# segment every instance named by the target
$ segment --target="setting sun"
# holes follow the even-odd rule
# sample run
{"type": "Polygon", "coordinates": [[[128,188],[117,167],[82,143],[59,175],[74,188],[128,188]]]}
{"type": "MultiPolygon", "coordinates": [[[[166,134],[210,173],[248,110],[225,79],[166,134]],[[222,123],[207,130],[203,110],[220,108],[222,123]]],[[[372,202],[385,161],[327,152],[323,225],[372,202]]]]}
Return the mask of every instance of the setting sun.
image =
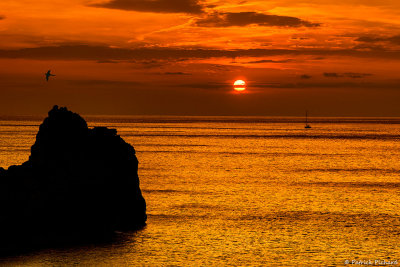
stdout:
{"type": "Polygon", "coordinates": [[[246,89],[246,85],[245,81],[241,80],[236,80],[234,83],[234,90],[239,91],[244,91],[246,89]]]}

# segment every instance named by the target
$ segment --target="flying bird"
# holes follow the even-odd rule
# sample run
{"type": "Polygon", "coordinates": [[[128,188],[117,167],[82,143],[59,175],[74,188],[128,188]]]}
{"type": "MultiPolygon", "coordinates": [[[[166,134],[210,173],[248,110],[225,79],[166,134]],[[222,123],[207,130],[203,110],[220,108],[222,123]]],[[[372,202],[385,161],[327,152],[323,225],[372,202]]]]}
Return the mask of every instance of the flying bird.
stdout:
{"type": "Polygon", "coordinates": [[[46,72],[45,74],[47,83],[48,81],[50,76],[57,76],[52,74],[51,75],[51,70],[48,70],[47,74],[46,72]]]}

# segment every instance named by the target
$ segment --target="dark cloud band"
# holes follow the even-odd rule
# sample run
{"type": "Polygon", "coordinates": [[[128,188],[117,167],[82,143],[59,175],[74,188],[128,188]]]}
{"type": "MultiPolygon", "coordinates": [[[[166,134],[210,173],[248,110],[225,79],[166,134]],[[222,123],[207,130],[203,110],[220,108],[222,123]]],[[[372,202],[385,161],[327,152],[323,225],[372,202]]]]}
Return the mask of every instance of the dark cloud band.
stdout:
{"type": "Polygon", "coordinates": [[[124,48],[111,48],[107,46],[71,45],[63,45],[47,47],[27,48],[15,50],[0,50],[0,58],[18,58],[48,60],[91,60],[103,62],[106,61],[119,61],[146,60],[150,62],[153,60],[176,60],[197,59],[218,58],[227,57],[225,58],[246,57],[264,57],[282,55],[288,55],[292,56],[301,55],[328,56],[348,56],[366,58],[374,57],[379,58],[400,58],[400,51],[359,51],[352,49],[343,49],[339,50],[323,49],[250,49],[227,50],[219,49],[200,49],[158,48],[138,48],[134,49],[124,48]]]}
{"type": "Polygon", "coordinates": [[[197,0],[112,0],[106,3],[100,4],[95,4],[90,6],[114,9],[126,10],[133,11],[149,12],[162,13],[188,13],[197,14],[203,12],[203,6],[199,4],[197,0]]]}
{"type": "Polygon", "coordinates": [[[205,27],[219,27],[242,26],[252,25],[267,26],[292,27],[317,27],[321,25],[317,23],[313,23],[294,17],[286,16],[272,15],[255,12],[242,12],[234,13],[226,12],[224,13],[214,13],[207,16],[206,18],[198,19],[195,23],[196,26],[205,27]]]}
{"type": "Polygon", "coordinates": [[[302,79],[310,79],[313,77],[307,74],[304,74],[299,77],[302,79]]]}
{"type": "Polygon", "coordinates": [[[395,44],[400,45],[400,35],[394,35],[396,36],[384,37],[365,36],[364,36],[357,38],[356,41],[366,43],[370,43],[385,42],[389,42],[395,44]]]}
{"type": "Polygon", "coordinates": [[[259,60],[246,62],[248,63],[255,64],[270,63],[288,63],[294,61],[291,59],[288,59],[284,60],[259,60]]]}

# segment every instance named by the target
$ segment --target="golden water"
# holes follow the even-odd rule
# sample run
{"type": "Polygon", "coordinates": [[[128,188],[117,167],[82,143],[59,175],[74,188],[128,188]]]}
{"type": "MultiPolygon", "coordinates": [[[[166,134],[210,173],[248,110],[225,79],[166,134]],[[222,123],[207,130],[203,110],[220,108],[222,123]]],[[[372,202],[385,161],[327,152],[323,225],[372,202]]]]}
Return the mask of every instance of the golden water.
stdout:
{"type": "MultiPolygon", "coordinates": [[[[306,130],[300,119],[258,118],[123,117],[123,118],[89,117],[89,126],[101,125],[116,128],[121,136],[135,147],[139,161],[139,177],[148,208],[148,222],[146,228],[134,233],[121,233],[117,241],[107,244],[43,250],[20,256],[4,259],[2,264],[27,266],[48,265],[103,265],[192,266],[207,265],[324,266],[342,266],[346,260],[400,260],[400,127],[397,120],[379,119],[319,119],[319,123],[312,123],[313,128],[306,130]]],[[[40,121],[3,119],[0,123],[0,167],[23,163],[28,158],[40,121]]]]}

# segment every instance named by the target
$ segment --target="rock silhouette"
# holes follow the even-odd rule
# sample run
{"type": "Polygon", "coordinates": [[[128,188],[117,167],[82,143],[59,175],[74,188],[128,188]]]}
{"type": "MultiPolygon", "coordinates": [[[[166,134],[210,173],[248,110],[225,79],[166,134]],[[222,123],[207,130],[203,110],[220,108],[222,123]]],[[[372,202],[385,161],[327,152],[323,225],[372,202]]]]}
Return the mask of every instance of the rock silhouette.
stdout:
{"type": "Polygon", "coordinates": [[[139,179],[137,174],[138,164],[134,148],[117,135],[116,130],[103,127],[97,127],[89,129],[85,120],[77,114],[63,108],[54,107],[40,126],[28,161],[19,166],[10,166],[7,171],[0,167],[0,249],[4,252],[21,248],[25,248],[95,239],[110,235],[116,231],[134,230],[145,225],[146,219],[146,205],[139,186],[139,179]]]}

